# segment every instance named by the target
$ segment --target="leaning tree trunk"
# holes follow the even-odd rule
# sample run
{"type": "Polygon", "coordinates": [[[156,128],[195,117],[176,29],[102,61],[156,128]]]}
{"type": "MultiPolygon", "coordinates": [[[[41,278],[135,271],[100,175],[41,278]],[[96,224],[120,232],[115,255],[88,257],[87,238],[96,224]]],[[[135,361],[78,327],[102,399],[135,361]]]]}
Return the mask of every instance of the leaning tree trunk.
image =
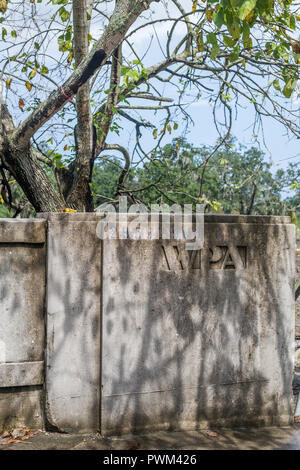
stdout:
{"type": "Polygon", "coordinates": [[[7,109],[7,105],[2,102],[0,106],[0,155],[2,163],[5,169],[9,170],[19,184],[26,196],[37,212],[43,212],[58,211],[66,206],[63,199],[40,166],[29,144],[26,146],[19,146],[11,137],[14,130],[14,125],[11,117],[7,109]]]}
{"type": "MultiPolygon", "coordinates": [[[[83,86],[88,87],[89,80],[95,72],[103,66],[122,41],[129,28],[143,11],[147,10],[153,0],[117,0],[113,13],[105,30],[90,52],[86,54],[70,77],[59,87],[53,91],[16,129],[5,104],[1,104],[0,127],[0,159],[3,167],[11,172],[35,209],[40,212],[59,211],[66,206],[65,198],[57,191],[44,171],[39,165],[37,156],[39,152],[31,146],[30,140],[41,127],[47,122],[75,96],[83,86]]],[[[93,134],[91,130],[91,119],[87,95],[82,92],[80,106],[83,113],[87,112],[88,119],[86,125],[83,118],[78,119],[80,142],[78,146],[77,159],[68,173],[69,204],[75,208],[85,211],[91,202],[90,189],[88,184],[91,173],[93,158],[91,158],[91,141],[93,134]]],[[[80,13],[86,14],[81,2],[73,0],[80,13]]]]}

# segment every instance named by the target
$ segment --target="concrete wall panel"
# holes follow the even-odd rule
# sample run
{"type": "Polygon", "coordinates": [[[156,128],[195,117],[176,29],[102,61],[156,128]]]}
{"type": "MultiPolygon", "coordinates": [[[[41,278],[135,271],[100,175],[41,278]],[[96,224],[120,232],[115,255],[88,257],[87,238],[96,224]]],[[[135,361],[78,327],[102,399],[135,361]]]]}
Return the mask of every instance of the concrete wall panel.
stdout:
{"type": "Polygon", "coordinates": [[[42,401],[43,367],[45,340],[45,317],[44,313],[45,295],[45,221],[25,219],[23,220],[0,220],[0,365],[0,431],[10,426],[17,426],[25,423],[32,427],[43,427],[43,419],[41,405],[42,401]]]}
{"type": "Polygon", "coordinates": [[[294,257],[295,235],[294,226],[285,224],[251,224],[251,216],[242,223],[207,223],[205,229],[205,247],[190,264],[181,242],[106,240],[103,245],[103,324],[101,428],[104,434],[160,429],[196,428],[221,425],[226,426],[290,424],[292,420],[292,393],[294,321],[294,257]]]}
{"type": "Polygon", "coordinates": [[[53,216],[48,223],[47,301],[47,343],[46,376],[46,414],[48,422],[53,427],[65,432],[72,431],[85,432],[99,430],[100,401],[100,351],[101,245],[100,241],[96,236],[96,222],[87,222],[73,221],[67,217],[61,220],[57,217],[53,216]]]}

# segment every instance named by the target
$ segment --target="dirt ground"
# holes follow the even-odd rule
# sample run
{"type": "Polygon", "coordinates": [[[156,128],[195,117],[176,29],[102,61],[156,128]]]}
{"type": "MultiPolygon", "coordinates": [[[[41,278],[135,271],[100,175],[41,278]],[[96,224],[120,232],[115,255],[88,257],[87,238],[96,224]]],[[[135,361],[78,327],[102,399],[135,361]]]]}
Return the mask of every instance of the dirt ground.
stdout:
{"type": "Polygon", "coordinates": [[[229,429],[202,431],[159,432],[136,436],[126,436],[111,438],[103,438],[99,434],[75,435],[41,432],[26,440],[15,443],[5,444],[0,441],[0,450],[222,450],[300,450],[300,424],[296,424],[291,427],[250,429],[229,429]]]}

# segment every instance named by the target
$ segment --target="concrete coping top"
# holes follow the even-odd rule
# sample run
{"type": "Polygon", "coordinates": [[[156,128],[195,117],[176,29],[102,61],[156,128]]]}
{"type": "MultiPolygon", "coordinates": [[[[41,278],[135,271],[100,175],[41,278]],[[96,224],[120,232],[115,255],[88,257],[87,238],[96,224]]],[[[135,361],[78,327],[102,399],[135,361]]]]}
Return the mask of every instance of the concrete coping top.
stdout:
{"type": "MultiPolygon", "coordinates": [[[[276,216],[264,215],[260,216],[223,214],[205,214],[205,223],[223,223],[246,224],[264,225],[291,224],[291,218],[287,216],[276,216]]],[[[97,221],[105,216],[105,213],[84,213],[80,212],[74,213],[66,213],[38,213],[37,218],[51,221],[66,220],[74,222],[93,221],[97,221]]],[[[140,214],[128,214],[129,219],[137,217],[140,214]]],[[[160,213],[162,215],[174,217],[174,214],[160,213]]],[[[118,217],[118,212],[115,213],[118,217]]],[[[152,214],[148,213],[149,217],[152,214]]]]}

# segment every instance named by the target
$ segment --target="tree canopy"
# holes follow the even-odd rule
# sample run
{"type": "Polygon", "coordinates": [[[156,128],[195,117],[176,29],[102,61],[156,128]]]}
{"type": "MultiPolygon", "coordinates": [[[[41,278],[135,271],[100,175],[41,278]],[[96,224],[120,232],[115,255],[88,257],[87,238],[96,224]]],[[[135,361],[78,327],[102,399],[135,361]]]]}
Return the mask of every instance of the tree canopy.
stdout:
{"type": "MultiPolygon", "coordinates": [[[[210,175],[212,185],[217,184],[207,167],[218,161],[214,155],[231,141],[232,122],[240,106],[252,106],[255,112],[254,130],[260,129],[265,117],[270,117],[283,125],[289,135],[300,138],[298,110],[293,108],[289,99],[296,88],[299,74],[300,43],[297,39],[297,26],[300,19],[297,2],[290,0],[160,0],[72,0],[0,0],[0,29],[2,36],[0,61],[2,85],[0,143],[1,198],[15,214],[31,206],[37,211],[60,211],[67,207],[85,211],[94,211],[93,185],[92,178],[94,166],[112,151],[119,152],[123,161],[117,182],[117,193],[122,193],[131,173],[139,172],[136,168],[151,169],[138,181],[148,183],[156,170],[155,162],[165,150],[166,138],[174,131],[183,134],[192,123],[188,107],[201,99],[209,99],[219,139],[217,144],[202,162],[205,179],[194,183],[193,197],[202,197],[210,175]],[[128,143],[119,140],[119,130],[130,125],[135,133],[135,147],[130,153],[128,143]],[[148,39],[139,47],[140,37],[148,39]]],[[[244,153],[245,163],[236,161],[236,171],[254,171],[257,165],[263,172],[268,170],[253,149],[251,155],[244,153]]],[[[244,184],[244,190],[250,191],[250,198],[243,210],[247,212],[251,199],[251,189],[244,184]]],[[[161,191],[167,183],[160,180],[161,191]]]]}
{"type": "MultiPolygon", "coordinates": [[[[174,139],[172,143],[165,146],[158,153],[154,161],[130,170],[124,183],[124,188],[119,194],[125,194],[134,202],[144,203],[149,210],[152,204],[191,204],[201,201],[206,203],[206,210],[210,212],[263,215],[267,214],[280,215],[288,214],[290,210],[300,211],[298,183],[300,174],[300,164],[290,164],[286,170],[279,169],[275,170],[273,163],[267,162],[263,152],[254,147],[246,148],[233,141],[227,144],[226,148],[217,151],[210,160],[208,165],[204,168],[204,164],[213,149],[207,147],[197,148],[182,139],[174,139]]],[[[109,160],[103,159],[100,164],[95,164],[93,182],[95,205],[118,202],[118,182],[122,169],[118,159],[109,160]]]]}

